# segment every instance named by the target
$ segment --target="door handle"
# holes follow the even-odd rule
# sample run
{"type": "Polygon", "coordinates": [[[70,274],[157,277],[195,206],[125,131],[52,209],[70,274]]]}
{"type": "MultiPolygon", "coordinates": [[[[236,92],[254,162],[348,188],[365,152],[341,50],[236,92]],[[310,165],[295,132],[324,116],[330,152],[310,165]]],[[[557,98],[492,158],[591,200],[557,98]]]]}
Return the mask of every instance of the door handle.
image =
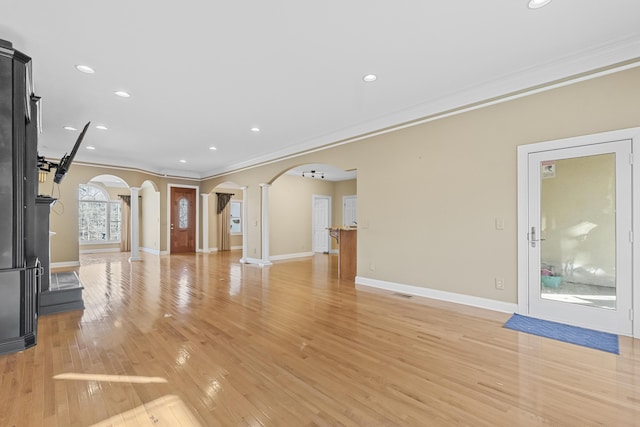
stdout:
{"type": "Polygon", "coordinates": [[[529,233],[528,238],[530,242],[532,248],[535,248],[536,246],[536,242],[538,242],[546,240],[547,239],[541,238],[543,239],[536,239],[536,231],[535,226],[532,226],[531,228],[531,232],[529,233]]]}
{"type": "Polygon", "coordinates": [[[174,230],[174,224],[170,224],[170,230],[174,230]]]}

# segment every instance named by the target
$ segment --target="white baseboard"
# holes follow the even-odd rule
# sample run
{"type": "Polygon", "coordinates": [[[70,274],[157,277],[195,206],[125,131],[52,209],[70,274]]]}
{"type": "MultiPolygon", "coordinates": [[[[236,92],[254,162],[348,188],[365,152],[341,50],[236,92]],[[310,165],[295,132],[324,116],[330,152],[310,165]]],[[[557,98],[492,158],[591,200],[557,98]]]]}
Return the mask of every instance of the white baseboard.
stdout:
{"type": "Polygon", "coordinates": [[[160,255],[161,253],[161,251],[154,249],[152,249],[144,247],[140,247],[140,249],[141,251],[155,255],[160,255]]]}
{"type": "Polygon", "coordinates": [[[160,251],[160,255],[169,255],[170,253],[170,252],[166,250],[164,251],[160,251]]]}
{"type": "MultiPolygon", "coordinates": [[[[203,250],[203,252],[207,253],[218,252],[218,248],[216,247],[212,247],[214,248],[210,248],[207,250],[203,250]]],[[[230,250],[242,250],[242,246],[241,245],[239,246],[232,246],[231,245],[230,250]]]]}
{"type": "Polygon", "coordinates": [[[68,262],[54,262],[50,264],[50,269],[62,268],[79,267],[81,262],[77,261],[70,261],[68,262]]]}
{"type": "Polygon", "coordinates": [[[270,261],[281,260],[292,259],[297,258],[310,257],[314,255],[314,252],[303,252],[301,253],[286,254],[280,255],[270,256],[270,261]]]}
{"type": "Polygon", "coordinates": [[[79,254],[84,254],[103,253],[109,253],[120,252],[120,248],[106,248],[98,249],[100,248],[96,248],[94,249],[87,249],[81,250],[80,249],[79,254]]]}
{"type": "Polygon", "coordinates": [[[263,259],[251,258],[244,258],[240,260],[241,263],[248,264],[257,264],[261,266],[265,266],[272,265],[270,261],[266,261],[266,263],[263,259]]]}
{"type": "Polygon", "coordinates": [[[339,250],[337,249],[332,249],[328,252],[331,254],[339,254],[339,250]]]}
{"type": "Polygon", "coordinates": [[[455,293],[427,288],[384,281],[358,276],[356,276],[355,281],[356,285],[361,285],[411,295],[425,297],[445,301],[486,309],[506,313],[513,313],[517,312],[518,306],[514,303],[510,303],[455,293]]]}

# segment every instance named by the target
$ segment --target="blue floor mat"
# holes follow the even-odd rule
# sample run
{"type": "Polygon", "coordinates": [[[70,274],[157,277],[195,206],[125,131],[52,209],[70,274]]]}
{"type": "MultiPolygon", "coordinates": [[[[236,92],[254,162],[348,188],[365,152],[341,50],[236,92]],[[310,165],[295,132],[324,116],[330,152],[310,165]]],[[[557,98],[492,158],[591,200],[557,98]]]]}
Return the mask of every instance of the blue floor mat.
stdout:
{"type": "Polygon", "coordinates": [[[619,344],[618,335],[544,320],[543,320],[515,314],[505,323],[504,327],[514,330],[528,333],[600,350],[616,354],[619,354],[619,344]]]}

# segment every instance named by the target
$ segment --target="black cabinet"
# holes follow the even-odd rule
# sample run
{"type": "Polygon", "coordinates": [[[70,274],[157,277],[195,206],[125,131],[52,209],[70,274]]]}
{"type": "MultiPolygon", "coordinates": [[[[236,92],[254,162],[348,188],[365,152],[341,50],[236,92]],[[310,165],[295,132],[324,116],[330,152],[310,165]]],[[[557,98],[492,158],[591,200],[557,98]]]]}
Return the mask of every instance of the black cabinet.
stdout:
{"type": "Polygon", "coordinates": [[[41,269],[35,239],[37,175],[37,117],[38,99],[32,92],[30,70],[30,58],[14,49],[10,43],[0,39],[0,353],[22,350],[35,344],[37,332],[37,302],[41,269]]]}

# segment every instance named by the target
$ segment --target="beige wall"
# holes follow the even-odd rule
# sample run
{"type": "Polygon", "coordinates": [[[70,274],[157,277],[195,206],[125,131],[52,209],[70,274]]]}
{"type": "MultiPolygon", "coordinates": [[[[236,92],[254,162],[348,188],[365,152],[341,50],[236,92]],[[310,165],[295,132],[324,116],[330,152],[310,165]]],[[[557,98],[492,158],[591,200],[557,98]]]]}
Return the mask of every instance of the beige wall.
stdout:
{"type": "MultiPolygon", "coordinates": [[[[248,257],[261,258],[261,184],[270,182],[271,255],[293,253],[310,248],[310,230],[294,237],[289,231],[299,227],[286,216],[288,209],[276,179],[287,170],[307,163],[327,163],[346,170],[357,169],[358,223],[358,276],[378,280],[429,288],[512,303],[516,303],[516,222],[517,218],[516,149],[518,145],[606,131],[640,126],[640,69],[635,68],[558,88],[328,149],[205,180],[200,183],[200,192],[209,192],[224,181],[247,187],[248,257]],[[494,280],[497,276],[505,278],[505,290],[495,290],[494,280]],[[505,219],[505,230],[495,230],[495,218],[505,219]]],[[[74,166],[61,189],[66,212],[76,212],[74,197],[66,193],[74,182],[86,182],[90,176],[97,175],[96,168],[74,166]]],[[[66,239],[66,232],[54,238],[51,246],[65,255],[53,253],[54,260],[77,259],[76,220],[70,221],[74,239],[66,239]]],[[[166,198],[166,180],[140,173],[123,171],[120,175],[127,183],[139,186],[144,179],[152,179],[158,184],[162,207],[166,198]]],[[[53,230],[62,230],[61,219],[54,214],[53,230]]],[[[311,210],[311,198],[303,195],[300,203],[311,210]]],[[[166,230],[166,215],[161,208],[161,230],[166,230]]],[[[161,241],[161,248],[166,248],[166,241],[161,241]]]]}
{"type": "MultiPolygon", "coordinates": [[[[367,278],[440,290],[514,303],[517,296],[516,269],[516,203],[516,149],[518,145],[625,128],[640,126],[640,69],[636,68],[562,87],[476,110],[237,173],[233,173],[203,182],[205,188],[230,180],[247,187],[251,220],[259,220],[260,183],[269,183],[289,168],[308,163],[328,163],[347,170],[358,169],[357,187],[359,227],[358,236],[358,275],[367,278]],[[505,278],[505,290],[495,290],[494,277],[505,278]],[[505,219],[505,230],[495,230],[495,218],[505,219]],[[402,212],[401,222],[397,212],[402,212]]],[[[260,253],[260,228],[256,225],[249,236],[249,250],[260,253]]]]}
{"type": "Polygon", "coordinates": [[[332,197],[332,203],[336,203],[333,199],[334,186],[331,182],[322,180],[291,175],[283,175],[274,181],[269,191],[270,245],[270,255],[274,256],[305,253],[312,252],[312,195],[332,197]]]}

